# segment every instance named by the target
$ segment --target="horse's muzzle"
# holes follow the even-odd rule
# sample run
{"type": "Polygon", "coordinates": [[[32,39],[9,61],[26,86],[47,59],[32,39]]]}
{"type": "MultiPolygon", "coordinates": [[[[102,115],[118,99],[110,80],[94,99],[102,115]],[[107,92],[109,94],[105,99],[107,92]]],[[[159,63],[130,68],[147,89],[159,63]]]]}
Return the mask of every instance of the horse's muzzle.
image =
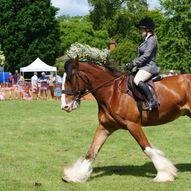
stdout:
{"type": "Polygon", "coordinates": [[[61,109],[66,111],[69,110],[69,106],[65,105],[67,106],[62,107],[61,109]]]}
{"type": "Polygon", "coordinates": [[[67,112],[70,112],[78,108],[79,104],[77,101],[73,101],[75,102],[72,102],[72,104],[65,104],[61,105],[61,109],[67,112]]]}
{"type": "Polygon", "coordinates": [[[70,107],[66,105],[66,106],[61,107],[62,110],[67,112],[71,112],[73,110],[72,107],[70,107]]]}

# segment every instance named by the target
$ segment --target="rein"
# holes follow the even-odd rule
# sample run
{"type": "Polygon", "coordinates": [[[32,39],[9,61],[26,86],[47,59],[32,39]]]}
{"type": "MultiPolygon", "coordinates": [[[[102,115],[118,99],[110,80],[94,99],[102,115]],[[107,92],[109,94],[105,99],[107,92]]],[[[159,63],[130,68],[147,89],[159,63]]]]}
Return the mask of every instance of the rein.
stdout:
{"type": "MultiPolygon", "coordinates": [[[[119,76],[118,76],[108,81],[107,81],[104,83],[100,85],[99,85],[96,87],[90,90],[89,89],[85,91],[85,93],[80,97],[83,97],[89,93],[90,93],[94,92],[108,84],[116,80],[117,79],[121,78],[123,76],[121,75],[119,76]]],[[[82,80],[83,80],[83,79],[82,78],[82,80]]]]}
{"type": "MultiPolygon", "coordinates": [[[[106,85],[113,82],[117,79],[121,78],[124,75],[120,75],[120,76],[115,77],[112,79],[107,81],[102,84],[101,84],[96,87],[92,89],[90,89],[86,87],[85,89],[79,90],[62,90],[62,94],[70,95],[72,96],[76,96],[76,101],[80,102],[80,99],[89,93],[95,92],[96,91],[106,85]]],[[[88,86],[88,82],[84,79],[84,76],[83,78],[81,74],[80,76],[80,72],[77,72],[76,78],[76,80],[78,76],[83,82],[84,82],[86,86],[88,86]]],[[[79,87],[79,81],[78,83],[78,89],[79,87]]]]}

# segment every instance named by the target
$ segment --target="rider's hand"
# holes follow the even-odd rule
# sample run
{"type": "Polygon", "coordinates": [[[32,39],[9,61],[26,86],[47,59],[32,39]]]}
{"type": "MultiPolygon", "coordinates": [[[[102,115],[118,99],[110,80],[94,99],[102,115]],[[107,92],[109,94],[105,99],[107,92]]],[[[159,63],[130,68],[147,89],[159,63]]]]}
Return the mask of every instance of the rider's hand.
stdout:
{"type": "Polygon", "coordinates": [[[138,71],[138,67],[136,66],[134,66],[131,71],[132,73],[136,73],[138,71]]]}
{"type": "Polygon", "coordinates": [[[129,64],[128,62],[125,66],[124,70],[127,71],[131,71],[134,67],[133,63],[131,61],[129,64]]]}

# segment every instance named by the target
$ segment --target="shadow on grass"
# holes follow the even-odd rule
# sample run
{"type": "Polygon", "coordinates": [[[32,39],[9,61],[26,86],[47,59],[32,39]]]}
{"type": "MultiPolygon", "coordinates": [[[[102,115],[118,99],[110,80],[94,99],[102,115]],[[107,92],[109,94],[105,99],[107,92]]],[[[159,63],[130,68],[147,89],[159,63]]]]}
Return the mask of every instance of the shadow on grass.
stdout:
{"type": "Polygon", "coordinates": [[[191,172],[191,163],[183,163],[181,164],[177,164],[175,165],[178,170],[178,171],[183,172],[191,172]]]}
{"type": "MultiPolygon", "coordinates": [[[[118,166],[114,166],[96,167],[94,169],[91,178],[95,178],[100,177],[113,175],[113,174],[122,176],[124,175],[128,175],[137,176],[154,178],[156,175],[156,171],[153,165],[153,163],[149,162],[143,165],[139,166],[139,165],[118,166]]],[[[183,163],[181,164],[177,164],[175,165],[179,172],[191,172],[191,164],[189,163],[183,163]]]]}
{"type": "Polygon", "coordinates": [[[95,167],[93,170],[92,178],[95,178],[105,176],[109,176],[114,174],[117,175],[122,175],[120,176],[127,175],[140,176],[145,177],[145,176],[154,178],[156,171],[152,163],[150,161],[149,163],[145,163],[145,164],[140,166],[138,165],[119,166],[111,166],[99,167],[95,167]]]}

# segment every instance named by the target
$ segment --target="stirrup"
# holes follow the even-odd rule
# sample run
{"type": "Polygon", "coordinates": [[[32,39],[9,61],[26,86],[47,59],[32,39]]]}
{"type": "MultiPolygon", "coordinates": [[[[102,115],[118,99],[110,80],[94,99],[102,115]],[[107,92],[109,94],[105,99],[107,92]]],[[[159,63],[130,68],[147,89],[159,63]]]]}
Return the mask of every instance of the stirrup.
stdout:
{"type": "Polygon", "coordinates": [[[145,102],[146,104],[141,108],[145,111],[150,111],[154,109],[156,109],[160,106],[160,102],[159,104],[156,100],[152,101],[155,103],[152,103],[147,101],[145,102]]]}
{"type": "Polygon", "coordinates": [[[159,107],[159,103],[155,100],[148,102],[148,106],[149,110],[150,111],[154,109],[157,109],[159,107]]]}

